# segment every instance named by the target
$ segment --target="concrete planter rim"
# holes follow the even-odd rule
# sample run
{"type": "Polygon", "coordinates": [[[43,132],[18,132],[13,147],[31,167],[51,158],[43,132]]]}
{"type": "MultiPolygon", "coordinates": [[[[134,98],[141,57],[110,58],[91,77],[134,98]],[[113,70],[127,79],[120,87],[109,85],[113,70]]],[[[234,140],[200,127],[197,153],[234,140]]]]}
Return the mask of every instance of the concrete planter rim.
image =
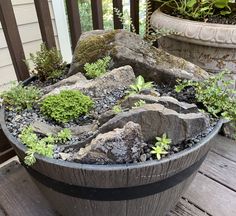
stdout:
{"type": "Polygon", "coordinates": [[[236,48],[236,25],[224,24],[208,23],[197,21],[190,20],[172,16],[165,13],[159,8],[152,14],[151,19],[151,25],[155,28],[160,27],[174,30],[180,33],[180,35],[176,35],[168,36],[169,37],[179,40],[197,44],[201,45],[217,47],[228,48],[236,48]]]}

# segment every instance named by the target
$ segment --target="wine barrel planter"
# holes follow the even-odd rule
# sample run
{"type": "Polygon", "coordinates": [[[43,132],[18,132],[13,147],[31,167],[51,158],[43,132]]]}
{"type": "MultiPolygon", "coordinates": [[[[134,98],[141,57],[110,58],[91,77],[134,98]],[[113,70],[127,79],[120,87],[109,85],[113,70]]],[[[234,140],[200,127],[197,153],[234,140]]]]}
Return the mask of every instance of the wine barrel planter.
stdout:
{"type": "Polygon", "coordinates": [[[177,31],[181,35],[173,35],[161,38],[158,42],[159,46],[163,49],[172,54],[183,58],[197,65],[206,70],[214,73],[222,70],[226,68],[232,71],[235,75],[234,79],[236,80],[236,30],[235,25],[217,24],[193,21],[187,19],[183,19],[169,15],[164,13],[159,9],[152,14],[151,23],[154,28],[160,28],[171,29],[177,31]]]}
{"type": "MultiPolygon", "coordinates": [[[[52,159],[36,155],[37,161],[32,167],[25,167],[41,191],[49,201],[55,210],[64,216],[160,216],[164,216],[178,201],[193,179],[198,169],[204,160],[212,144],[211,140],[218,132],[222,124],[221,120],[211,133],[200,142],[192,148],[183,151],[158,161],[149,161],[135,164],[113,165],[94,165],[73,163],[69,162],[52,159]]],[[[26,147],[10,134],[6,126],[4,118],[4,107],[0,111],[0,122],[3,131],[19,157],[22,162],[25,156],[26,147]]]]}

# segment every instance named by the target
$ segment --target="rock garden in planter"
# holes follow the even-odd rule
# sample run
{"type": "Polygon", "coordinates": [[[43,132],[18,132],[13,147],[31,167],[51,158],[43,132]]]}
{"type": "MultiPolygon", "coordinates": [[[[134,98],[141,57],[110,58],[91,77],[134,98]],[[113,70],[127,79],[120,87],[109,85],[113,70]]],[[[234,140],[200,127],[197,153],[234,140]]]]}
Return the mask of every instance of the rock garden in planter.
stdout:
{"type": "Polygon", "coordinates": [[[41,51],[30,57],[34,62],[37,75],[5,92],[0,96],[3,100],[0,118],[2,129],[14,148],[21,161],[41,191],[50,202],[54,209],[62,215],[105,216],[125,215],[130,216],[162,216],[169,212],[174,206],[193,179],[196,173],[206,156],[212,144],[211,140],[218,132],[222,124],[222,119],[235,119],[236,110],[230,108],[235,107],[236,102],[228,96],[236,92],[227,87],[232,83],[223,79],[227,71],[223,71],[219,75],[212,77],[198,66],[156,48],[136,34],[121,30],[108,31],[98,30],[82,34],[75,50],[69,70],[56,50],[48,50],[42,45],[41,51]]]}

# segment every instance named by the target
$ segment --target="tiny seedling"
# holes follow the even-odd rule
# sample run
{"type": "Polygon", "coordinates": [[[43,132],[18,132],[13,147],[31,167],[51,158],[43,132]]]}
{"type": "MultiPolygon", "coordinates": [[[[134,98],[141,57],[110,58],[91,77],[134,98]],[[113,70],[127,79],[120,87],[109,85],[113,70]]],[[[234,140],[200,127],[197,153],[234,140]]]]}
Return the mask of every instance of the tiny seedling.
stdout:
{"type": "Polygon", "coordinates": [[[146,90],[153,89],[153,82],[145,82],[144,78],[140,75],[136,78],[136,79],[134,84],[133,84],[129,86],[129,90],[126,92],[130,95],[137,94],[141,92],[142,90],[146,90]]]}
{"type": "Polygon", "coordinates": [[[160,160],[162,156],[163,155],[168,154],[167,150],[169,150],[171,142],[172,142],[171,139],[168,138],[165,132],[162,136],[163,137],[156,137],[157,142],[156,142],[154,147],[152,147],[152,149],[151,154],[155,154],[157,159],[160,160]]]}
{"type": "Polygon", "coordinates": [[[115,114],[121,113],[122,111],[122,109],[120,105],[115,105],[115,107],[114,105],[112,109],[115,114]]]}
{"type": "Polygon", "coordinates": [[[96,62],[92,63],[87,63],[84,65],[84,69],[86,73],[85,73],[87,77],[92,78],[100,77],[101,76],[107,72],[108,67],[111,60],[111,57],[109,56],[107,56],[102,59],[98,59],[96,62]]]}
{"type": "Polygon", "coordinates": [[[143,100],[140,100],[134,103],[134,107],[131,108],[136,108],[141,107],[147,103],[143,100]]]}

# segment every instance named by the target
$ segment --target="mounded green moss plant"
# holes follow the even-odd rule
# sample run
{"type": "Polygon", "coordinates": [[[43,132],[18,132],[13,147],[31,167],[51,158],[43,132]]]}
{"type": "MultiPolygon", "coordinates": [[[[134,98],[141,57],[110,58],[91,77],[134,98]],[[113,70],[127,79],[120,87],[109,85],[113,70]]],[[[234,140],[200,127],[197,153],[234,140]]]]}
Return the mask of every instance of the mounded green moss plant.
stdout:
{"type": "Polygon", "coordinates": [[[45,98],[41,103],[40,109],[43,114],[54,120],[59,123],[66,123],[84,114],[87,114],[93,106],[94,103],[90,97],[85,95],[79,91],[77,90],[65,90],[58,93],[60,94],[54,95],[50,95],[45,98]]]}
{"type": "Polygon", "coordinates": [[[29,166],[33,165],[36,162],[35,153],[51,158],[53,157],[54,147],[56,143],[61,142],[65,142],[70,139],[71,139],[71,131],[68,129],[64,129],[62,130],[55,136],[49,134],[45,137],[40,139],[34,132],[32,127],[30,126],[26,126],[22,131],[19,136],[20,139],[22,143],[26,145],[27,147],[26,155],[24,159],[24,163],[29,166]]]}
{"type": "Polygon", "coordinates": [[[40,90],[37,87],[33,86],[23,86],[23,84],[22,83],[16,84],[18,83],[13,83],[13,85],[10,90],[2,92],[0,95],[0,99],[1,97],[3,99],[3,103],[9,111],[10,110],[21,111],[25,109],[32,109],[34,103],[40,98],[41,94],[40,90]]]}
{"type": "Polygon", "coordinates": [[[35,56],[32,52],[30,55],[30,60],[33,62],[34,66],[33,74],[34,74],[39,77],[40,80],[42,81],[59,78],[63,75],[66,64],[63,60],[61,53],[55,48],[48,49],[45,45],[46,44],[41,44],[40,51],[36,52],[35,56]]]}
{"type": "Polygon", "coordinates": [[[92,78],[94,78],[99,77],[107,72],[108,67],[111,60],[111,57],[109,56],[107,56],[102,59],[98,59],[96,62],[92,63],[86,63],[84,66],[85,73],[87,77],[92,78]]]}

